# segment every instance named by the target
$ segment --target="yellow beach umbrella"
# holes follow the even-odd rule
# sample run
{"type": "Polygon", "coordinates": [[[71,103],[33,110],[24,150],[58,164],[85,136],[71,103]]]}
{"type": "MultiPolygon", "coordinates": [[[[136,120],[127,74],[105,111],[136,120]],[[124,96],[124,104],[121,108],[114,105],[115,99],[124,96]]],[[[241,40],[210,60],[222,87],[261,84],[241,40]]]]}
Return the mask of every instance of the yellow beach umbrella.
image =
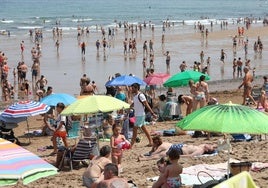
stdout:
{"type": "Polygon", "coordinates": [[[91,95],[93,96],[88,96],[78,100],[73,103],[66,108],[61,114],[64,115],[75,115],[92,114],[102,112],[110,112],[116,110],[122,109],[126,109],[131,108],[129,104],[118,99],[110,96],[102,95],[91,95]]]}

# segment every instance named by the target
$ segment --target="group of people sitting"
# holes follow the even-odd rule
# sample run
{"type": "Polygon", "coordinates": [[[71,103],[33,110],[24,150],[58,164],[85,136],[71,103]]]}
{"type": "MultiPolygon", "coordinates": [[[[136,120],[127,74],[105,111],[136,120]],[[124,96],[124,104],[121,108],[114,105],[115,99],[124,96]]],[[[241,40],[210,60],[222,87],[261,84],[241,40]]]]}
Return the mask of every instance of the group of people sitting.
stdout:
{"type": "Polygon", "coordinates": [[[147,153],[143,154],[138,157],[138,161],[155,160],[159,159],[157,162],[158,169],[160,173],[158,180],[153,184],[152,188],[171,187],[181,187],[181,179],[180,175],[182,172],[183,167],[179,164],[178,160],[182,157],[192,157],[199,156],[205,154],[210,154],[216,151],[217,145],[209,144],[192,145],[190,144],[174,144],[167,142],[163,142],[160,136],[154,136],[153,139],[153,145],[151,150],[147,153]]]}

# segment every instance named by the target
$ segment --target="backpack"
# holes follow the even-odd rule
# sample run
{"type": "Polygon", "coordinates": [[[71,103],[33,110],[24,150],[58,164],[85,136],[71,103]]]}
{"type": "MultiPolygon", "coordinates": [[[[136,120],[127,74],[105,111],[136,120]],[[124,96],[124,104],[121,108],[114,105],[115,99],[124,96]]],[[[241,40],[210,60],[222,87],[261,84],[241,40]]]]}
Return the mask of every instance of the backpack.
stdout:
{"type": "MultiPolygon", "coordinates": [[[[148,104],[149,104],[150,108],[153,108],[153,102],[152,98],[148,95],[144,93],[143,93],[145,97],[148,104]]],[[[139,101],[140,101],[145,108],[145,113],[147,114],[149,111],[144,105],[140,98],[140,94],[142,93],[139,93],[138,96],[139,101]]]]}

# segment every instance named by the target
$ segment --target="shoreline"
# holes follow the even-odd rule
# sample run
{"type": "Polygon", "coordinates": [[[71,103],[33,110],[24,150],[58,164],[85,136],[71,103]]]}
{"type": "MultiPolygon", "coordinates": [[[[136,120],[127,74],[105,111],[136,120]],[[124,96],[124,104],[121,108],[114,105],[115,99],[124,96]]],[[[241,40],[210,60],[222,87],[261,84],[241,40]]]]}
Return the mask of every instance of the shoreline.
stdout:
{"type": "MultiPolygon", "coordinates": [[[[179,64],[185,59],[189,70],[194,61],[199,61],[199,54],[202,49],[205,53],[205,60],[209,55],[211,58],[211,81],[228,80],[232,78],[232,41],[231,36],[235,36],[237,25],[230,25],[227,30],[221,30],[219,25],[214,25],[212,33],[210,31],[207,41],[200,41],[200,33],[196,31],[193,27],[182,27],[180,31],[176,28],[168,28],[165,32],[166,39],[165,46],[161,46],[161,41],[162,29],[157,27],[153,33],[149,28],[142,31],[142,36],[139,32],[134,34],[137,41],[137,46],[138,52],[136,56],[129,55],[123,56],[123,42],[125,35],[122,29],[117,31],[114,40],[109,40],[111,46],[104,55],[102,47],[99,53],[96,52],[95,41],[101,38],[101,32],[90,33],[88,37],[85,36],[80,39],[87,43],[85,60],[81,59],[80,49],[74,32],[67,35],[64,32],[61,40],[60,38],[60,51],[58,55],[54,46],[55,40],[53,40],[52,33],[44,33],[44,39],[42,43],[41,72],[48,80],[48,85],[53,87],[55,92],[61,92],[68,93],[72,95],[78,95],[80,89],[79,84],[79,80],[83,74],[87,74],[90,78],[96,82],[100,93],[105,93],[105,88],[104,86],[109,76],[113,75],[118,72],[122,74],[127,74],[132,73],[142,79],[142,49],[143,41],[153,39],[155,52],[155,72],[165,72],[165,56],[162,54],[167,50],[171,51],[171,76],[179,71],[179,64]],[[219,58],[221,48],[226,49],[227,57],[227,61],[223,68],[220,63],[219,58]]],[[[259,24],[254,24],[246,33],[250,41],[248,58],[252,59],[252,67],[256,67],[256,76],[263,75],[268,71],[268,66],[264,62],[268,61],[266,46],[268,46],[268,27],[264,27],[259,24]],[[264,48],[262,57],[255,57],[252,49],[253,41],[260,35],[264,44],[264,48]]],[[[9,79],[12,84],[12,69],[16,67],[17,63],[20,59],[19,44],[21,40],[25,40],[26,51],[24,57],[25,63],[30,67],[32,63],[29,52],[34,43],[32,43],[27,35],[23,35],[9,38],[0,36],[5,45],[0,48],[6,54],[10,68],[9,75],[9,79]]],[[[243,51],[240,46],[237,56],[244,58],[243,51]]],[[[27,78],[31,83],[31,73],[29,70],[27,74],[27,78]]],[[[133,37],[129,33],[127,37],[133,37]]]]}

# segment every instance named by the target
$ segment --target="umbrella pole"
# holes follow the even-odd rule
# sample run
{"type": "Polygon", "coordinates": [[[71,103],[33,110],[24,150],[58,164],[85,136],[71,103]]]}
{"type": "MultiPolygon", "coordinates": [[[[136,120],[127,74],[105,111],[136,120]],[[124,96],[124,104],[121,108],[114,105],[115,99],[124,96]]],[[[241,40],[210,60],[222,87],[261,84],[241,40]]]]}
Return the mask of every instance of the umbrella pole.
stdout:
{"type": "Polygon", "coordinates": [[[30,144],[31,143],[30,139],[30,135],[29,128],[28,118],[26,118],[27,125],[27,129],[28,135],[27,133],[28,137],[28,143],[30,144]]]}
{"type": "Polygon", "coordinates": [[[231,139],[227,138],[228,152],[228,156],[227,169],[227,179],[229,179],[230,167],[230,140],[231,139]]]}

